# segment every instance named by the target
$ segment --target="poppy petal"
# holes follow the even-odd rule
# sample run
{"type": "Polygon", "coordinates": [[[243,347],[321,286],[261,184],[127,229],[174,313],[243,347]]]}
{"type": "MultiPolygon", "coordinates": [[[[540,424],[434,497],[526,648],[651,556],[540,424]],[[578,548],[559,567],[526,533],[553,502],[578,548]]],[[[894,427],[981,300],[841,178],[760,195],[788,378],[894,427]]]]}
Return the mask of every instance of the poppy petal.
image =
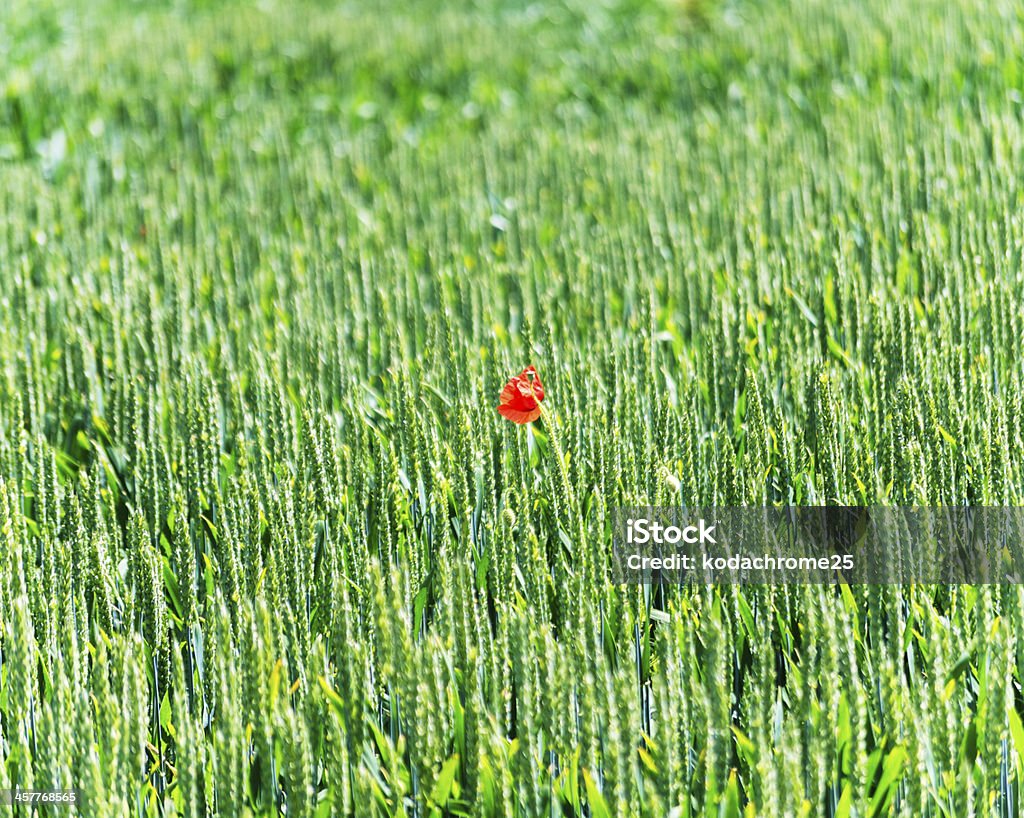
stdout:
{"type": "Polygon", "coordinates": [[[540,417],[540,411],[539,407],[526,411],[514,408],[507,405],[501,405],[496,408],[502,416],[518,424],[523,424],[534,421],[540,417]]]}

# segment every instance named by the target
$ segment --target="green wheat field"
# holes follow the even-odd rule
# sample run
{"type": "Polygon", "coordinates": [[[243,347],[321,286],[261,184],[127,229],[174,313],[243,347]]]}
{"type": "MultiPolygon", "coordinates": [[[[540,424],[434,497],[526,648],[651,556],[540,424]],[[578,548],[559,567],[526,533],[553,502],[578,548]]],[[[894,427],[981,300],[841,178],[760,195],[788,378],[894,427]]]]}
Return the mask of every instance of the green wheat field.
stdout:
{"type": "Polygon", "coordinates": [[[0,17],[0,788],[78,789],[77,806],[15,806],[12,815],[145,816],[723,818],[1019,817],[1024,809],[1024,589],[1020,586],[623,586],[608,578],[614,509],[635,505],[1024,505],[1024,7],[1008,0],[486,0],[322,3],[6,0],[0,17]],[[495,411],[504,381],[532,364],[544,381],[544,417],[526,426],[495,411]]]}

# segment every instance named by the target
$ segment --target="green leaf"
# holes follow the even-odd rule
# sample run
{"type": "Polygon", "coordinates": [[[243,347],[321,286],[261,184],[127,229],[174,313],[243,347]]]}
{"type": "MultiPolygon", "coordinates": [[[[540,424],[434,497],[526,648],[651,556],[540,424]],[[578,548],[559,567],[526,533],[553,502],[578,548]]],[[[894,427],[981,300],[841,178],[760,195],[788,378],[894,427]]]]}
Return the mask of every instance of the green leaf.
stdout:
{"type": "Polygon", "coordinates": [[[173,738],[176,734],[172,721],[172,710],[168,694],[165,691],[161,701],[159,712],[159,722],[162,729],[173,738]]]}
{"type": "Polygon", "coordinates": [[[732,726],[732,730],[736,744],[738,754],[741,759],[750,769],[755,769],[757,764],[758,756],[757,749],[753,742],[743,733],[737,727],[732,726]]]}
{"type": "Polygon", "coordinates": [[[732,770],[729,775],[719,810],[719,818],[741,818],[739,787],[736,771],[732,770]]]}
{"type": "Polygon", "coordinates": [[[459,765],[459,755],[454,755],[445,761],[436,781],[430,797],[432,803],[440,807],[445,807],[451,797],[456,775],[459,765]]]}
{"type": "Polygon", "coordinates": [[[1014,748],[1017,754],[1018,766],[1018,770],[1024,770],[1024,726],[1019,715],[1015,709],[1011,707],[1008,711],[1009,724],[1014,748]]]}
{"type": "Polygon", "coordinates": [[[583,773],[588,804],[590,809],[590,814],[592,818],[612,818],[612,814],[602,794],[587,769],[583,773]]]}
{"type": "Polygon", "coordinates": [[[908,758],[905,749],[901,746],[897,746],[886,756],[883,766],[882,774],[871,803],[871,812],[872,816],[882,815],[888,807],[908,758]]]}
{"type": "Polygon", "coordinates": [[[851,784],[847,783],[844,787],[838,803],[836,807],[834,818],[850,818],[853,799],[853,792],[851,784]]]}
{"type": "Polygon", "coordinates": [[[323,676],[318,676],[318,684],[325,694],[331,706],[335,708],[340,713],[344,713],[345,708],[344,701],[323,676]]]}

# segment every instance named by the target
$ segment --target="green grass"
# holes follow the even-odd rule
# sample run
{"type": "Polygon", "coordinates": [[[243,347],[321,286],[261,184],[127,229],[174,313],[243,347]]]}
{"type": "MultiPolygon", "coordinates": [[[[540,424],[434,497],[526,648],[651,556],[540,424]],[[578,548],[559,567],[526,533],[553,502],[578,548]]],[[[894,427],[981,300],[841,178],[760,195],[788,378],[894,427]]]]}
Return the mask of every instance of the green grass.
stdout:
{"type": "Polygon", "coordinates": [[[1024,500],[1024,15],[1015,3],[972,0],[476,3],[243,4],[14,1],[0,17],[0,788],[80,787],[86,816],[829,816],[1015,816],[1021,811],[1024,590],[1015,586],[635,588],[608,581],[611,509],[644,504],[1022,504],[1024,500]],[[531,363],[545,380],[547,419],[526,430],[494,411],[503,381],[531,363]]]}

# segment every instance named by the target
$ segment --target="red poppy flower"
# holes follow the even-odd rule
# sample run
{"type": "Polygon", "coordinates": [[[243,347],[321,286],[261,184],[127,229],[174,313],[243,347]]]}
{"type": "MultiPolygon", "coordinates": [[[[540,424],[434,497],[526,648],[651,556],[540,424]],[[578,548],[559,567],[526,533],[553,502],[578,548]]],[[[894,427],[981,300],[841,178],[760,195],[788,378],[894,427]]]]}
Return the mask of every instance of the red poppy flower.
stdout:
{"type": "Polygon", "coordinates": [[[518,424],[524,424],[538,419],[541,414],[540,403],[544,397],[544,390],[543,385],[533,366],[528,366],[520,374],[510,378],[501,392],[497,409],[502,416],[518,424]]]}

